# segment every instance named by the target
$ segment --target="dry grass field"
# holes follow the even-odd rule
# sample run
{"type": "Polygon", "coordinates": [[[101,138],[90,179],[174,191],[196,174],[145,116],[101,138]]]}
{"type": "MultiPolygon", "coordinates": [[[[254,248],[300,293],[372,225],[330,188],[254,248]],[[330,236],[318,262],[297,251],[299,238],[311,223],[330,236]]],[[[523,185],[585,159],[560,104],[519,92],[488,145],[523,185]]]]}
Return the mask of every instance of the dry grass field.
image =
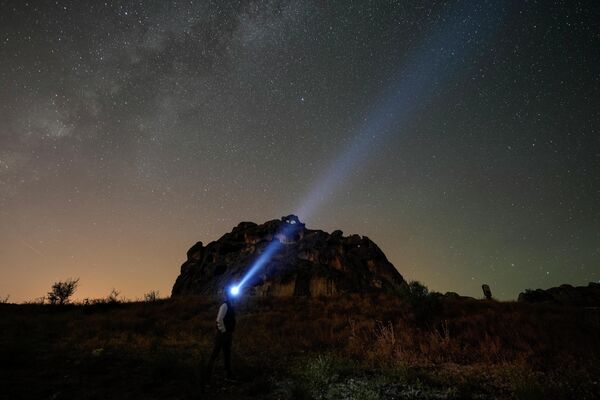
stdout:
{"type": "Polygon", "coordinates": [[[55,306],[34,304],[0,304],[0,399],[240,399],[253,398],[276,399],[463,399],[600,399],[600,322],[595,310],[466,299],[448,299],[431,295],[412,300],[391,296],[373,295],[328,298],[242,299],[238,305],[238,326],[234,339],[233,360],[237,381],[225,381],[221,359],[217,364],[211,381],[204,379],[201,368],[210,353],[214,336],[218,299],[192,297],[139,302],[55,306]]]}

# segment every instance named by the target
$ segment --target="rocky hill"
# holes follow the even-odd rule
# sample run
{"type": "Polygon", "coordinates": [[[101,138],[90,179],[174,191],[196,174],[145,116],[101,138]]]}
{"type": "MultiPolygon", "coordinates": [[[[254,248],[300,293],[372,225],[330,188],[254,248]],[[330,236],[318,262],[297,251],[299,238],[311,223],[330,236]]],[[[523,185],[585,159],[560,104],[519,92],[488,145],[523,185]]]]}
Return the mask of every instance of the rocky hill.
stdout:
{"type": "Polygon", "coordinates": [[[364,236],[356,235],[344,236],[342,231],[336,230],[330,234],[321,230],[307,229],[296,216],[291,215],[277,220],[272,220],[260,225],[252,222],[242,222],[230,232],[205,246],[199,241],[187,251],[187,259],[181,267],[181,272],[172,288],[172,296],[195,294],[219,294],[225,288],[240,281],[249,269],[263,256],[264,264],[244,285],[243,289],[247,294],[259,296],[326,296],[344,293],[371,292],[375,291],[394,292],[406,289],[407,283],[374,242],[364,236]]]}
{"type": "Polygon", "coordinates": [[[519,294],[518,301],[532,303],[548,302],[562,305],[592,307],[600,307],[600,283],[591,282],[586,286],[573,287],[567,284],[545,290],[540,289],[532,290],[528,290],[519,294]]]}

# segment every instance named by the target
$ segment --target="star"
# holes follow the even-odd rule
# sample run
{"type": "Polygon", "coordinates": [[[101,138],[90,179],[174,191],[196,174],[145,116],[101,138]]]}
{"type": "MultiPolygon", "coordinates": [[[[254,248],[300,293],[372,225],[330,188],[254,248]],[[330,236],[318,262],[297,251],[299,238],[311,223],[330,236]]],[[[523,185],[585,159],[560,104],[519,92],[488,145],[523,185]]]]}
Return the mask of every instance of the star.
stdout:
{"type": "MultiPolygon", "coordinates": [[[[85,7],[75,0],[37,3],[7,0],[0,35],[0,141],[0,234],[3,246],[0,282],[7,287],[26,288],[18,272],[28,267],[33,274],[64,276],[80,271],[82,297],[104,296],[107,290],[88,267],[75,261],[90,258],[100,268],[132,299],[154,289],[168,293],[183,250],[190,242],[216,240],[240,221],[264,222],[312,205],[306,226],[370,236],[407,280],[421,280],[433,290],[479,296],[478,282],[495,282],[495,291],[510,299],[542,280],[578,284],[597,280],[600,213],[597,139],[600,111],[593,100],[600,91],[600,53],[594,51],[600,28],[590,23],[593,6],[577,2],[551,3],[544,7],[528,2],[504,9],[495,3],[454,2],[426,5],[415,2],[300,2],[296,1],[212,2],[150,1],[126,3],[102,2],[85,7]],[[45,240],[54,257],[45,264],[31,265],[26,244],[45,240]],[[156,272],[136,281],[126,270],[156,272]],[[569,23],[569,42],[563,39],[569,23]]],[[[45,281],[13,295],[17,302],[47,290],[45,281]]]]}

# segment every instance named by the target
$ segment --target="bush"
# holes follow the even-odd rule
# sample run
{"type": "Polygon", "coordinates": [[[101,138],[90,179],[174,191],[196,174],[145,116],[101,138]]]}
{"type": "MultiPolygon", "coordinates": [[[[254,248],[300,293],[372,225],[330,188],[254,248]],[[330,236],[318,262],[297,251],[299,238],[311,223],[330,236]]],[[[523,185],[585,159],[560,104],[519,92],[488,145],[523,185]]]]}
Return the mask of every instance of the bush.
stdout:
{"type": "Polygon", "coordinates": [[[441,312],[441,303],[440,298],[443,296],[436,292],[430,292],[426,286],[417,281],[411,281],[408,285],[408,300],[412,307],[417,325],[422,328],[427,327],[431,327],[437,317],[441,312]]]}
{"type": "Polygon", "coordinates": [[[307,393],[308,394],[322,393],[326,391],[329,386],[336,381],[339,377],[336,370],[333,358],[328,355],[320,355],[316,357],[307,359],[296,368],[295,374],[299,379],[307,393]]]}
{"type": "Polygon", "coordinates": [[[408,283],[409,299],[412,301],[417,301],[423,299],[429,295],[429,290],[425,285],[418,281],[412,281],[408,283]]]}
{"type": "Polygon", "coordinates": [[[50,292],[48,292],[47,297],[50,304],[56,304],[60,305],[67,304],[74,293],[77,287],[79,282],[79,278],[77,279],[68,279],[67,281],[54,283],[50,292]]]}
{"type": "Polygon", "coordinates": [[[113,288],[107,297],[107,302],[110,303],[119,303],[120,301],[119,297],[120,293],[121,292],[113,288]]]}
{"type": "Polygon", "coordinates": [[[144,301],[147,302],[154,302],[158,300],[159,300],[159,291],[158,291],[153,290],[149,292],[144,294],[144,301]]]}

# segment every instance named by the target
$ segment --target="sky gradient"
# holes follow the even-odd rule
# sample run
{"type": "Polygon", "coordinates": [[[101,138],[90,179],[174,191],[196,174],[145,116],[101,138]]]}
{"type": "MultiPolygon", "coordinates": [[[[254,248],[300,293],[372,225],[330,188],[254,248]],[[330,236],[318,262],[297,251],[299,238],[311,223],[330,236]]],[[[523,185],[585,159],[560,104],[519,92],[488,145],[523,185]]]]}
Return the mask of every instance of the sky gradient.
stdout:
{"type": "Polygon", "coordinates": [[[168,296],[188,248],[197,241],[214,241],[242,221],[262,222],[298,211],[308,228],[366,235],[375,241],[407,280],[420,280],[432,290],[480,297],[484,282],[498,299],[514,299],[524,289],[600,281],[600,51],[599,6],[591,2],[537,2],[251,1],[154,1],[148,2],[0,1],[0,297],[9,294],[14,302],[42,297],[55,281],[79,276],[78,298],[106,296],[113,287],[130,299],[154,289],[168,296]]]}

